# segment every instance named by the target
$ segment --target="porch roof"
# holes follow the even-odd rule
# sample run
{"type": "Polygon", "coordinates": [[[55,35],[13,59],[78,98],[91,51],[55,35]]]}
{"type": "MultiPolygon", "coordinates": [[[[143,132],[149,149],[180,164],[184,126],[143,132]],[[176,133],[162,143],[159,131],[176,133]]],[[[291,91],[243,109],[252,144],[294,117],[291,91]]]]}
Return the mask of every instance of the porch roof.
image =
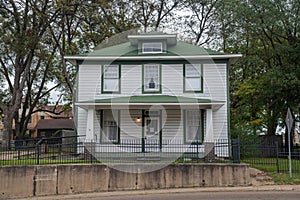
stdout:
{"type": "Polygon", "coordinates": [[[174,105],[172,106],[181,105],[197,105],[211,106],[215,106],[219,107],[223,106],[225,102],[223,101],[216,101],[209,99],[195,98],[178,96],[162,95],[146,95],[142,96],[129,96],[112,98],[100,99],[91,100],[87,101],[81,101],[74,104],[80,107],[86,108],[90,106],[101,106],[118,105],[122,106],[123,105],[142,105],[174,105]]]}

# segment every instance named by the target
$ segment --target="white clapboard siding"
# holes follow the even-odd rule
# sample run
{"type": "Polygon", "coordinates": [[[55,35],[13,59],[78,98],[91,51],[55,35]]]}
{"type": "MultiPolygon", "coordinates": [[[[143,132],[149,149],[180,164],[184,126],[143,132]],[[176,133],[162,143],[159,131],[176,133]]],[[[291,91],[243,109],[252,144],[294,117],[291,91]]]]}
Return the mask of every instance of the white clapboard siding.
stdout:
{"type": "MultiPolygon", "coordinates": [[[[162,64],[162,95],[175,95],[189,97],[196,97],[222,101],[226,102],[221,108],[212,112],[214,140],[224,139],[228,139],[228,130],[227,89],[227,64],[203,64],[203,93],[183,93],[183,64],[162,64]]],[[[142,95],[142,65],[121,65],[121,94],[101,94],[101,65],[82,65],[79,67],[78,84],[78,101],[117,97],[121,96],[142,95]]],[[[162,138],[166,140],[182,140],[184,132],[183,127],[183,113],[179,110],[171,109],[163,112],[162,121],[162,138]]],[[[142,117],[141,109],[135,108],[138,110],[131,110],[130,115],[127,110],[120,110],[120,128],[121,140],[131,139],[135,139],[139,140],[142,136],[142,128],[141,124],[134,121],[136,117],[142,117]]],[[[87,111],[78,107],[77,124],[77,130],[79,135],[85,135],[87,127],[87,111]]],[[[94,139],[100,142],[100,126],[99,119],[95,111],[94,120],[94,139]]],[[[205,113],[204,125],[204,133],[206,134],[207,125],[206,124],[206,115],[205,113]]]]}
{"type": "Polygon", "coordinates": [[[165,95],[172,95],[177,96],[175,95],[182,96],[183,92],[183,65],[181,64],[177,64],[170,65],[172,64],[167,65],[166,64],[162,65],[162,93],[165,95]]]}
{"type": "Polygon", "coordinates": [[[213,112],[213,118],[214,140],[223,139],[228,139],[228,126],[227,119],[228,121],[226,105],[224,105],[218,110],[213,112]]]}
{"type": "Polygon", "coordinates": [[[78,135],[86,135],[87,118],[87,111],[83,109],[79,108],[78,107],[77,122],[77,131],[78,135]]]}
{"type": "MultiPolygon", "coordinates": [[[[203,93],[183,93],[183,65],[179,64],[164,64],[162,67],[162,95],[174,95],[190,97],[210,98],[214,100],[227,101],[227,83],[226,79],[227,75],[227,68],[226,64],[203,64],[203,93]]],[[[101,65],[82,65],[79,67],[78,86],[78,101],[86,100],[108,98],[123,96],[142,95],[142,65],[121,65],[121,94],[101,94],[101,65]]]]}
{"type": "Polygon", "coordinates": [[[100,115],[100,111],[98,112],[95,111],[94,116],[94,139],[96,142],[100,142],[100,137],[101,139],[100,133],[101,135],[101,128],[100,126],[102,118],[101,120],[100,115]]]}
{"type": "Polygon", "coordinates": [[[168,116],[164,116],[161,118],[166,119],[162,121],[163,125],[162,132],[162,138],[167,140],[171,140],[173,139],[178,140],[183,139],[183,115],[181,114],[181,110],[166,110],[166,113],[164,113],[168,116]]]}
{"type": "Polygon", "coordinates": [[[205,86],[204,90],[204,94],[205,93],[209,95],[211,99],[216,100],[223,101],[227,101],[227,83],[226,79],[227,75],[227,68],[226,64],[204,64],[203,67],[203,78],[205,86]]]}
{"type": "Polygon", "coordinates": [[[142,115],[142,111],[140,110],[131,110],[130,112],[127,110],[121,110],[120,113],[120,138],[121,140],[138,139],[142,137],[142,122],[135,122],[135,118],[143,116],[142,115]]]}
{"type": "Polygon", "coordinates": [[[100,65],[80,65],[78,73],[78,101],[90,100],[94,99],[97,93],[101,92],[101,69],[100,65]]]}
{"type": "Polygon", "coordinates": [[[142,65],[122,65],[121,68],[121,95],[127,96],[140,95],[142,90],[142,65]]]}

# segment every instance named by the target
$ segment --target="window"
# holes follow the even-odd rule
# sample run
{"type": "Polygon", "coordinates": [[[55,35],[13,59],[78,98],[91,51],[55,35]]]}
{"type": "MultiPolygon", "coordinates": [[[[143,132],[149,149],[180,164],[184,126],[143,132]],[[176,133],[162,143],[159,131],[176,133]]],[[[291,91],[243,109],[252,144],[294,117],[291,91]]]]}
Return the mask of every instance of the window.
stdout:
{"type": "Polygon", "coordinates": [[[102,75],[102,93],[119,93],[120,91],[120,66],[118,65],[105,65],[103,66],[102,75]]]}
{"type": "Polygon", "coordinates": [[[202,143],[203,139],[203,111],[201,110],[186,110],[185,117],[185,142],[200,143],[202,143]]]}
{"type": "Polygon", "coordinates": [[[146,92],[160,92],[161,88],[160,83],[161,82],[160,77],[161,79],[160,72],[160,65],[158,64],[148,64],[143,66],[143,91],[146,92]]]}
{"type": "Polygon", "coordinates": [[[117,111],[107,110],[103,110],[102,119],[102,133],[101,142],[112,142],[116,143],[119,142],[119,129],[118,125],[119,121],[119,112],[117,111]]]}
{"type": "Polygon", "coordinates": [[[142,53],[162,53],[162,43],[143,43],[142,46],[142,53]]]}
{"type": "Polygon", "coordinates": [[[200,64],[186,64],[184,67],[184,91],[187,92],[202,92],[202,69],[200,64]]]}

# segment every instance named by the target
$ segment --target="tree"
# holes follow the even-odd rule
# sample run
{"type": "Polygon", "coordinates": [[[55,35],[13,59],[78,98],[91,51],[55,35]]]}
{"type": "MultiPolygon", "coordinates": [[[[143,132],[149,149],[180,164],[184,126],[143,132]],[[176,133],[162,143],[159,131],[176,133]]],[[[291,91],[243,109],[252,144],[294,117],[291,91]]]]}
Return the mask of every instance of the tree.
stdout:
{"type": "Polygon", "coordinates": [[[222,27],[223,39],[223,48],[225,52],[241,52],[244,56],[240,60],[238,64],[231,68],[231,73],[232,117],[233,123],[240,123],[253,127],[253,131],[264,131],[269,135],[274,135],[279,117],[284,120],[286,113],[287,107],[296,108],[299,104],[299,81],[300,77],[299,60],[295,56],[299,51],[299,18],[300,2],[295,0],[287,0],[283,1],[271,0],[266,0],[260,1],[254,0],[248,1],[224,1],[220,16],[229,16],[229,20],[218,20],[229,28],[222,27]]]}
{"type": "Polygon", "coordinates": [[[26,115],[24,120],[20,121],[18,112],[22,104],[29,109],[29,103],[35,104],[47,95],[51,89],[47,91],[46,83],[49,78],[49,72],[52,65],[50,61],[55,47],[51,46],[51,40],[47,34],[47,29],[50,25],[58,17],[58,10],[54,10],[55,6],[53,1],[43,0],[44,1],[28,0],[24,1],[22,0],[16,1],[11,0],[0,2],[1,23],[0,34],[1,50],[0,63],[1,65],[0,72],[2,79],[6,87],[1,89],[1,97],[0,108],[4,115],[4,140],[3,145],[9,147],[10,135],[13,128],[13,119],[15,119],[16,136],[21,136],[21,131],[22,123],[27,122],[29,116],[23,113],[21,115],[26,115]],[[25,102],[21,101],[25,98],[25,102]]]}
{"type": "Polygon", "coordinates": [[[5,86],[0,91],[0,109],[4,116],[4,146],[9,146],[11,133],[13,128],[13,120],[17,138],[22,138],[25,132],[32,113],[37,112],[45,106],[48,102],[48,97],[51,91],[58,89],[66,93],[71,97],[73,93],[73,87],[76,73],[74,67],[65,62],[64,57],[67,54],[82,53],[91,49],[107,37],[121,31],[129,29],[135,26],[134,21],[130,16],[129,9],[124,2],[114,1],[87,1],[87,4],[77,0],[60,0],[56,1],[44,0],[43,1],[31,0],[5,1],[1,0],[0,9],[1,16],[0,21],[1,25],[0,32],[0,49],[1,53],[0,62],[1,66],[0,71],[1,80],[0,84],[5,86]],[[52,82],[52,87],[47,86],[47,82],[52,82]]]}
{"type": "Polygon", "coordinates": [[[177,0],[158,0],[160,1],[154,0],[135,0],[133,6],[134,11],[136,20],[140,24],[143,29],[144,33],[150,30],[157,31],[165,18],[173,15],[173,11],[179,6],[181,1],[177,0]]]}
{"type": "Polygon", "coordinates": [[[65,55],[83,54],[92,51],[96,46],[107,38],[113,35],[136,27],[135,18],[132,18],[133,13],[131,7],[127,5],[133,4],[129,1],[121,1],[115,0],[109,1],[95,0],[83,2],[79,0],[68,0],[70,1],[60,0],[57,5],[60,9],[60,14],[58,19],[54,22],[50,28],[52,37],[53,37],[58,48],[59,49],[56,63],[57,68],[61,69],[61,77],[60,82],[66,85],[67,91],[71,95],[73,95],[74,83],[76,75],[76,72],[72,66],[64,60],[65,55]]]}
{"type": "Polygon", "coordinates": [[[205,45],[209,46],[213,42],[215,38],[216,24],[217,21],[215,20],[218,3],[218,0],[187,0],[183,2],[183,4],[185,9],[179,18],[181,24],[180,29],[182,29],[186,39],[191,39],[191,41],[194,45],[198,45],[200,46],[205,45]]]}

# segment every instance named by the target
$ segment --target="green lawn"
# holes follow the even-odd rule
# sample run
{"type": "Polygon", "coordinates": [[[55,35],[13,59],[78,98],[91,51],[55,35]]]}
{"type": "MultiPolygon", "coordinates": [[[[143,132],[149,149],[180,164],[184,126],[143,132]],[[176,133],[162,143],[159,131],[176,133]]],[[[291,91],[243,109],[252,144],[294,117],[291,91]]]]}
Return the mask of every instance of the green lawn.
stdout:
{"type": "Polygon", "coordinates": [[[292,179],[290,178],[289,167],[289,160],[280,158],[278,159],[278,163],[280,172],[278,174],[278,169],[276,164],[277,162],[276,158],[253,158],[249,159],[243,159],[242,162],[245,163],[250,164],[251,167],[256,168],[265,172],[271,177],[272,177],[275,183],[278,184],[300,184],[300,160],[292,160],[292,179]]]}

